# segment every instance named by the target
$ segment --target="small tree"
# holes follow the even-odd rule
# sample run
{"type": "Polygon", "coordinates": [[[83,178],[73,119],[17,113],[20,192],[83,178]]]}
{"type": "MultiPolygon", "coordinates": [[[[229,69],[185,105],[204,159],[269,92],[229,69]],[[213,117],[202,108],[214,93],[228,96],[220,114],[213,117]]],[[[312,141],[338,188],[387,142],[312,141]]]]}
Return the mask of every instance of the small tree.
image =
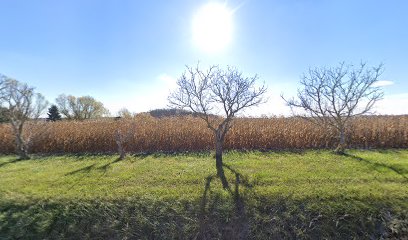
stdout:
{"type": "Polygon", "coordinates": [[[103,104],[90,96],[74,97],[76,96],[60,94],[56,99],[56,102],[61,113],[68,119],[81,120],[93,118],[97,118],[102,117],[109,114],[109,111],[105,108],[103,104]]]}
{"type": "Polygon", "coordinates": [[[338,146],[335,151],[343,154],[346,146],[346,137],[345,133],[351,118],[361,115],[370,113],[375,103],[383,98],[383,91],[374,85],[383,71],[383,64],[369,69],[364,62],[357,67],[346,65],[343,61],[338,67],[330,68],[320,68],[310,69],[308,73],[304,74],[300,83],[303,87],[298,90],[297,99],[292,98],[288,100],[282,97],[295,114],[294,108],[303,109],[303,113],[299,115],[319,125],[333,128],[337,131],[339,138],[338,146]]]}
{"type": "Polygon", "coordinates": [[[128,119],[119,119],[116,123],[116,129],[114,133],[115,134],[114,138],[118,148],[119,157],[118,160],[122,160],[126,157],[127,149],[128,151],[128,146],[134,139],[136,131],[136,120],[127,118],[128,119]]]}
{"type": "Polygon", "coordinates": [[[117,116],[120,118],[131,118],[135,115],[133,114],[126,108],[122,108],[118,111],[117,116]]]}
{"type": "Polygon", "coordinates": [[[7,108],[7,117],[10,121],[16,141],[16,149],[17,153],[21,159],[29,159],[28,150],[29,145],[32,139],[24,131],[24,127],[27,121],[31,120],[32,121],[37,120],[46,108],[48,104],[47,102],[41,94],[35,92],[33,87],[29,87],[26,83],[21,83],[16,80],[4,77],[0,87],[0,104],[7,108]]]}
{"type": "Polygon", "coordinates": [[[221,69],[217,66],[212,66],[206,71],[200,70],[198,64],[196,68],[187,66],[187,69],[177,81],[178,88],[170,94],[169,101],[171,106],[190,110],[205,121],[209,129],[213,131],[215,139],[216,162],[217,174],[221,178],[224,187],[228,186],[227,181],[221,177],[224,176],[222,157],[224,141],[227,133],[233,125],[233,120],[239,112],[247,108],[258,105],[263,102],[263,96],[267,88],[263,85],[259,87],[254,86],[259,76],[245,77],[235,68],[229,67],[225,70],[221,69]],[[222,119],[214,115],[223,115],[222,119]]]}
{"type": "Polygon", "coordinates": [[[55,105],[51,105],[51,106],[48,110],[47,116],[48,114],[47,121],[53,121],[53,122],[61,120],[61,114],[60,114],[57,106],[55,105]]]}

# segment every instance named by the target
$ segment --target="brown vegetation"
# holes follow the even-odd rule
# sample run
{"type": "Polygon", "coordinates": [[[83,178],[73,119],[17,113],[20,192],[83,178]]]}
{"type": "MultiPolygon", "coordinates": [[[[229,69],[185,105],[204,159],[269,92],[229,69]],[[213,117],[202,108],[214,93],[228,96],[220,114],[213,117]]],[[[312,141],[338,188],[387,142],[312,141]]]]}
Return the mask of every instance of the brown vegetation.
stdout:
{"type": "MultiPolygon", "coordinates": [[[[36,134],[29,152],[38,153],[117,153],[117,146],[115,135],[118,129],[129,134],[129,129],[134,129],[132,135],[125,144],[127,152],[161,152],[204,151],[214,149],[213,133],[207,127],[202,119],[191,117],[155,118],[148,115],[139,115],[134,118],[117,120],[108,119],[102,120],[48,122],[40,126],[44,130],[43,134],[36,134]]],[[[327,133],[322,129],[310,122],[300,118],[239,118],[234,121],[234,126],[226,136],[225,149],[250,150],[277,150],[330,148],[336,145],[336,133],[327,133]]],[[[408,148],[408,116],[370,116],[353,119],[347,134],[349,148],[408,148]]],[[[14,140],[9,124],[0,124],[0,153],[10,153],[14,151],[14,140]]],[[[27,123],[27,130],[37,127],[27,123]]]]}

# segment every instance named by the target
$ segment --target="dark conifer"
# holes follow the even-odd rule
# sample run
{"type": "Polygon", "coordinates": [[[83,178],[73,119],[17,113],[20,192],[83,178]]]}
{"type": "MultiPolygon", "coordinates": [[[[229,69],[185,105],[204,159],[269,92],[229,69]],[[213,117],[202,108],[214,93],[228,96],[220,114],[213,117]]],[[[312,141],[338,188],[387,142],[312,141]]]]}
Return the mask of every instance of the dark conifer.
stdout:
{"type": "Polygon", "coordinates": [[[57,121],[61,120],[61,116],[59,112],[58,107],[56,105],[52,105],[48,110],[47,116],[48,114],[47,121],[57,121]]]}

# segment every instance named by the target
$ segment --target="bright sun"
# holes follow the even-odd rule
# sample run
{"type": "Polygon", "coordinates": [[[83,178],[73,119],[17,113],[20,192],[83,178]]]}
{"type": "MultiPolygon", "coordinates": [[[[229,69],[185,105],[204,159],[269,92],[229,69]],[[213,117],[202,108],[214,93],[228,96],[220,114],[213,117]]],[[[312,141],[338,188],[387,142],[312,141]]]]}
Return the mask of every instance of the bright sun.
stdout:
{"type": "Polygon", "coordinates": [[[232,36],[232,11],[227,8],[224,4],[212,2],[205,5],[198,11],[194,17],[193,22],[193,39],[195,44],[202,50],[208,52],[217,52],[223,49],[230,43],[232,36]]]}

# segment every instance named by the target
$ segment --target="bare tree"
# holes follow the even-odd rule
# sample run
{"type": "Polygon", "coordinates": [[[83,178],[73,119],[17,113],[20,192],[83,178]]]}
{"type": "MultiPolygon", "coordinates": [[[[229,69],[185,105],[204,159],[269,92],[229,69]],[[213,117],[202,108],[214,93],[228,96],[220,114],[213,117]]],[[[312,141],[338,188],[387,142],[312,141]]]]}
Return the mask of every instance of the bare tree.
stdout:
{"type": "Polygon", "coordinates": [[[117,116],[121,118],[126,118],[128,119],[133,117],[135,115],[126,108],[122,108],[117,112],[117,116]]]}
{"type": "Polygon", "coordinates": [[[361,63],[357,68],[352,65],[347,65],[343,62],[339,66],[332,68],[321,68],[309,69],[308,73],[304,74],[300,82],[303,88],[298,90],[297,99],[292,98],[288,100],[281,96],[291,108],[294,114],[296,108],[303,110],[303,113],[297,114],[319,125],[331,128],[336,130],[339,138],[339,142],[335,151],[343,154],[346,146],[346,131],[350,119],[356,116],[370,113],[375,103],[383,98],[383,90],[379,87],[374,85],[383,71],[383,64],[371,68],[367,67],[365,63],[361,63]]]}
{"type": "Polygon", "coordinates": [[[8,122],[9,120],[8,115],[8,108],[2,106],[3,101],[4,103],[5,98],[6,97],[2,95],[5,95],[4,90],[6,88],[6,84],[7,77],[1,74],[0,75],[0,111],[0,123],[4,122],[8,122]]]}
{"type": "Polygon", "coordinates": [[[16,80],[4,77],[0,88],[0,104],[7,108],[7,118],[9,119],[16,141],[16,151],[20,158],[21,159],[29,159],[28,153],[28,149],[32,139],[32,135],[30,132],[26,133],[24,131],[24,127],[27,121],[32,121],[37,120],[46,108],[48,103],[41,94],[35,92],[33,87],[31,87],[24,83],[21,83],[16,80]]]}
{"type": "Polygon", "coordinates": [[[126,119],[120,119],[116,122],[115,131],[115,141],[117,145],[118,149],[119,156],[118,160],[123,160],[126,156],[128,146],[134,139],[136,131],[136,121],[137,120],[128,118],[126,119]]]}
{"type": "Polygon", "coordinates": [[[106,108],[105,108],[103,104],[90,96],[74,97],[76,96],[60,94],[56,99],[56,102],[60,111],[67,119],[82,120],[86,119],[102,117],[110,113],[106,108]]]}
{"type": "Polygon", "coordinates": [[[228,183],[220,176],[224,176],[222,157],[224,141],[227,133],[233,125],[233,120],[239,112],[247,108],[258,105],[263,102],[263,96],[267,88],[263,85],[256,88],[257,75],[250,77],[244,77],[236,68],[230,67],[224,70],[216,66],[212,66],[205,71],[201,70],[198,65],[195,68],[187,66],[187,69],[177,81],[178,88],[169,95],[169,101],[171,106],[190,110],[195,113],[205,121],[209,129],[213,131],[215,139],[215,151],[217,174],[221,179],[224,187],[228,187],[228,183]]]}

